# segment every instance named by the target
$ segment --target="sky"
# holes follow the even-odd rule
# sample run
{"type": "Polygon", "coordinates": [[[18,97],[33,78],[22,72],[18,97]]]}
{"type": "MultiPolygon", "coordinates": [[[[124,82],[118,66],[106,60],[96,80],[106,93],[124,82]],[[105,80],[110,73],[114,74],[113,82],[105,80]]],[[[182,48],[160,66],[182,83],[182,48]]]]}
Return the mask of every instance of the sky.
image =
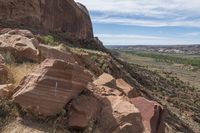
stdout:
{"type": "Polygon", "coordinates": [[[93,25],[93,28],[95,36],[99,37],[102,42],[106,45],[169,45],[192,44],[200,44],[200,0],[74,0],[83,4],[88,8],[90,13],[93,25]]]}

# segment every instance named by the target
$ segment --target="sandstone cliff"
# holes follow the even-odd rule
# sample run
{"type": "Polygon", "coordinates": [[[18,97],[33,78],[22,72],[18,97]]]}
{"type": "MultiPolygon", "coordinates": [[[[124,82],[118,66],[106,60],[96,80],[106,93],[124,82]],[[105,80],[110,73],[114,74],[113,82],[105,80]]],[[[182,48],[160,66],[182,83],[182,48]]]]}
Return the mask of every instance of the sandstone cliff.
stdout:
{"type": "Polygon", "coordinates": [[[3,22],[7,24],[11,22],[12,24],[17,25],[24,25],[41,31],[48,32],[64,33],[64,36],[69,39],[81,39],[85,40],[93,38],[93,33],[92,24],[90,18],[89,13],[85,6],[79,3],[75,3],[74,0],[0,0],[0,22],[3,22]]]}

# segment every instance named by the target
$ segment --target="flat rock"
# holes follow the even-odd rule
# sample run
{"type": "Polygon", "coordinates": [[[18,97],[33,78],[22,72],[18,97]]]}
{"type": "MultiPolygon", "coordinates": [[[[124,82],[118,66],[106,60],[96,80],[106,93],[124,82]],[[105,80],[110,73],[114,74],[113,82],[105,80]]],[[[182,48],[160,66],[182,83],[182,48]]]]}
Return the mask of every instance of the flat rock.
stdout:
{"type": "Polygon", "coordinates": [[[161,105],[154,101],[150,101],[146,99],[143,97],[139,97],[131,99],[131,103],[135,105],[135,107],[137,107],[141,113],[144,127],[145,127],[145,132],[148,133],[164,133],[164,122],[165,112],[161,105]]]}
{"type": "Polygon", "coordinates": [[[87,85],[92,79],[91,75],[87,72],[81,67],[79,65],[68,62],[66,62],[62,60],[46,59],[46,60],[42,62],[40,66],[31,74],[24,78],[19,85],[16,90],[18,90],[13,96],[15,102],[20,104],[23,108],[28,109],[35,113],[47,116],[55,115],[61,111],[68,102],[72,99],[76,97],[85,89],[87,85]]]}
{"type": "Polygon", "coordinates": [[[90,121],[96,121],[97,117],[99,114],[99,113],[101,106],[99,102],[95,97],[87,95],[82,95],[76,98],[76,99],[72,101],[72,107],[70,111],[69,122],[68,124],[70,128],[75,129],[82,129],[86,128],[89,124],[90,121]]]}

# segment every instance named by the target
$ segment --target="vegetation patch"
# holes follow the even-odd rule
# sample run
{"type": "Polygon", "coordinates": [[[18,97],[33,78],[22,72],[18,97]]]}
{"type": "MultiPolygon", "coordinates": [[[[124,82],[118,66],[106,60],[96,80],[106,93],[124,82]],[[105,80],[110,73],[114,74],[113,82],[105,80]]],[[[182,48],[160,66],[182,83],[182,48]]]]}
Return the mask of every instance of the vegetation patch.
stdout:
{"type": "Polygon", "coordinates": [[[4,126],[17,117],[19,114],[17,105],[15,104],[11,101],[3,99],[0,99],[0,132],[3,126],[4,126]]]}
{"type": "Polygon", "coordinates": [[[27,62],[22,64],[18,64],[14,63],[10,64],[7,65],[9,69],[13,76],[11,77],[13,77],[11,82],[16,86],[18,86],[21,80],[26,76],[32,72],[33,72],[33,71],[38,65],[39,64],[35,64],[27,62]]]}
{"type": "Polygon", "coordinates": [[[189,58],[179,57],[174,55],[170,55],[158,53],[142,52],[126,51],[126,52],[130,54],[139,56],[144,57],[149,57],[154,59],[159,62],[174,63],[176,63],[181,64],[194,66],[200,68],[200,59],[198,58],[189,58]]]}
{"type": "Polygon", "coordinates": [[[45,35],[47,36],[43,36],[41,39],[44,44],[52,46],[58,46],[59,44],[59,42],[55,41],[55,38],[54,37],[50,35],[45,35]]]}

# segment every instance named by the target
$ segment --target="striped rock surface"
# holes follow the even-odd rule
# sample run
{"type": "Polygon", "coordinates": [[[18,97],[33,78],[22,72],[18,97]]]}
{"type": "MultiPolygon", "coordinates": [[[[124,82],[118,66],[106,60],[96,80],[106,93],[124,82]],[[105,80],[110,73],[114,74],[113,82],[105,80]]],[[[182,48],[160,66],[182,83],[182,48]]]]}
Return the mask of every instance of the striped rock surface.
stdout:
{"type": "Polygon", "coordinates": [[[84,71],[84,69],[77,64],[73,63],[65,62],[61,60],[49,59],[47,59],[41,63],[40,67],[37,68],[37,70],[23,79],[18,87],[18,91],[13,95],[14,99],[15,102],[19,104],[25,109],[29,110],[36,114],[47,116],[55,115],[60,112],[69,101],[80,94],[91,80],[93,79],[90,78],[92,78],[90,74],[84,71]]]}

